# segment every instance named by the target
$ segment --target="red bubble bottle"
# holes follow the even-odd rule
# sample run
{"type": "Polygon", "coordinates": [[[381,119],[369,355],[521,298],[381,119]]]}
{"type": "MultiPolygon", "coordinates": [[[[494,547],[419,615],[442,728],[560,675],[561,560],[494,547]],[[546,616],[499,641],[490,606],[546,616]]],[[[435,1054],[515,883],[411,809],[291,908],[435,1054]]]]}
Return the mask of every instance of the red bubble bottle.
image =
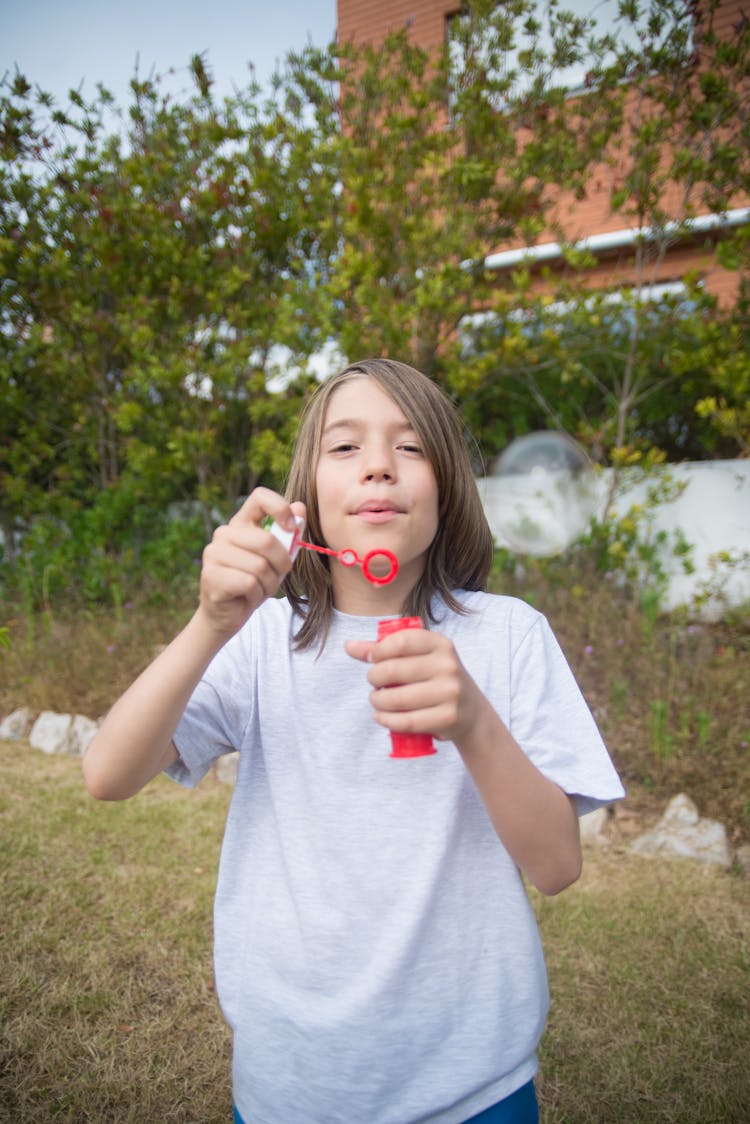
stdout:
{"type": "MultiPolygon", "coordinates": [[[[419,734],[391,732],[391,758],[411,758],[431,755],[437,753],[431,734],[419,734]]],[[[422,622],[419,617],[401,617],[392,619],[386,619],[378,621],[378,628],[377,639],[380,640],[392,633],[407,628],[423,628],[422,622]]]]}

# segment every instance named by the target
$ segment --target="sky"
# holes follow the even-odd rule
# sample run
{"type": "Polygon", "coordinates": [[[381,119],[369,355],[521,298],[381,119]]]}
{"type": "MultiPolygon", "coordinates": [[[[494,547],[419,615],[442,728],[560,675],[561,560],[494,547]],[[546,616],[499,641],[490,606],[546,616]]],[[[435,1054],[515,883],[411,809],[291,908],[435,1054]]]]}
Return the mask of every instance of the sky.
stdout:
{"type": "Polygon", "coordinates": [[[214,92],[220,97],[232,92],[233,86],[245,86],[250,76],[248,61],[254,64],[257,79],[264,84],[289,50],[303,48],[308,41],[321,48],[335,38],[337,0],[123,0],[0,0],[0,77],[18,67],[28,81],[52,93],[59,102],[66,102],[68,89],[82,87],[83,96],[94,98],[99,80],[112,92],[119,107],[126,107],[130,101],[128,85],[137,68],[142,78],[176,69],[174,92],[189,87],[187,67],[192,54],[207,52],[208,67],[215,80],[214,92]]]}

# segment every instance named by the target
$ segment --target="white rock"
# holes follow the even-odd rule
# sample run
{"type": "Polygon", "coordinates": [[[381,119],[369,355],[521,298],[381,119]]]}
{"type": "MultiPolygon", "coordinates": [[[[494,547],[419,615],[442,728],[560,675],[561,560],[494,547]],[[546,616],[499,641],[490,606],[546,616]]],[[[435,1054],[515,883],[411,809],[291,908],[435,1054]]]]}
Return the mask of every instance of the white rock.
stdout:
{"type": "Polygon", "coordinates": [[[11,740],[19,740],[26,737],[31,726],[33,716],[31,710],[27,707],[22,707],[15,710],[5,717],[0,723],[0,739],[11,740]]]}
{"type": "Polygon", "coordinates": [[[67,753],[82,757],[98,730],[98,724],[84,715],[75,715],[70,728],[67,753]]]}
{"type": "Polygon", "coordinates": [[[215,772],[218,780],[222,783],[233,785],[236,783],[239,756],[238,752],[234,752],[225,754],[218,758],[215,764],[215,772]]]}
{"type": "Polygon", "coordinates": [[[725,827],[717,821],[700,818],[693,802],[685,794],[673,798],[655,829],[640,836],[633,841],[631,848],[634,852],[648,856],[688,858],[702,863],[715,864],[728,868],[731,864],[731,853],[725,827]]]}
{"type": "Polygon", "coordinates": [[[583,843],[601,844],[606,842],[607,830],[610,820],[610,814],[608,806],[603,806],[580,817],[579,822],[580,838],[583,843]]]}
{"type": "Polygon", "coordinates": [[[670,825],[698,825],[700,818],[698,809],[694,802],[685,794],[680,794],[671,799],[661,819],[661,825],[665,826],[670,825]]]}
{"type": "Polygon", "coordinates": [[[72,722],[72,716],[68,714],[61,714],[49,711],[43,711],[38,717],[31,730],[29,740],[32,747],[39,749],[48,754],[60,754],[68,752],[69,735],[72,722]]]}

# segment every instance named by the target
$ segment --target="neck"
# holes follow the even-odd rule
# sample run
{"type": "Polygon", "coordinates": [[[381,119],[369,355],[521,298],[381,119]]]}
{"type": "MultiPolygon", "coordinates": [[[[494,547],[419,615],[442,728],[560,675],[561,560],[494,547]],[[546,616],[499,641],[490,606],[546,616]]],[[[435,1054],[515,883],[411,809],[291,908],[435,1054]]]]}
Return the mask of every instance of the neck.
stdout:
{"type": "Polygon", "coordinates": [[[369,616],[383,618],[402,615],[404,605],[417,579],[413,575],[400,571],[395,580],[385,585],[379,586],[368,581],[355,569],[339,574],[334,580],[333,595],[334,606],[338,611],[355,616],[369,616]]]}

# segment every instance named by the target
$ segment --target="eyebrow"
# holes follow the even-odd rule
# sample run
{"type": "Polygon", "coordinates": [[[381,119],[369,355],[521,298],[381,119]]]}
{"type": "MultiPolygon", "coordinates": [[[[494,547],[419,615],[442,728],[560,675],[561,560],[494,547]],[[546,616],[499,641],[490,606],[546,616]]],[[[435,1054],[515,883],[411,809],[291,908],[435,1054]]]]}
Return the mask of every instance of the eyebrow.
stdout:
{"type": "MultiPolygon", "coordinates": [[[[335,420],[324,427],[321,435],[326,436],[338,429],[360,429],[366,427],[368,421],[363,418],[344,418],[335,420]]],[[[405,420],[403,423],[399,423],[393,426],[393,431],[397,433],[410,432],[416,433],[415,427],[409,422],[405,420]]]]}

